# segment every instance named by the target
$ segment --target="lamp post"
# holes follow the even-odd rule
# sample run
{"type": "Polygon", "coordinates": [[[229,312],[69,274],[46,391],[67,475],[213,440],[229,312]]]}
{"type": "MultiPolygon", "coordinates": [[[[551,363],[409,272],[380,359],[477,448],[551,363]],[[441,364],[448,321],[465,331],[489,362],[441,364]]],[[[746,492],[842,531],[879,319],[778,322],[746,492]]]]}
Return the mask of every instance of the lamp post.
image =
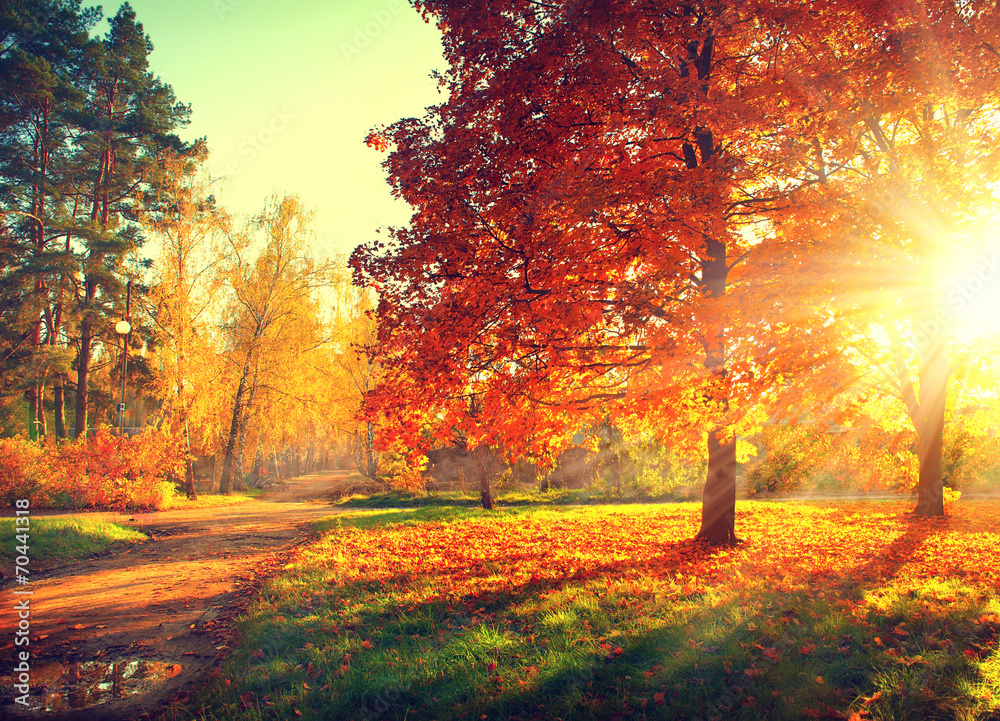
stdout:
{"type": "Polygon", "coordinates": [[[122,337],[122,366],[121,389],[120,402],[118,405],[120,432],[123,436],[124,430],[125,391],[126,381],[127,359],[127,345],[128,335],[131,330],[130,324],[127,320],[123,319],[118,321],[115,327],[115,332],[122,337]]]}
{"type": "Polygon", "coordinates": [[[130,300],[131,280],[127,285],[125,318],[118,321],[115,326],[115,332],[122,337],[122,358],[121,389],[120,402],[118,406],[119,417],[120,435],[124,435],[124,419],[126,378],[128,347],[128,340],[131,329],[131,325],[127,319],[130,314],[130,300]]]}

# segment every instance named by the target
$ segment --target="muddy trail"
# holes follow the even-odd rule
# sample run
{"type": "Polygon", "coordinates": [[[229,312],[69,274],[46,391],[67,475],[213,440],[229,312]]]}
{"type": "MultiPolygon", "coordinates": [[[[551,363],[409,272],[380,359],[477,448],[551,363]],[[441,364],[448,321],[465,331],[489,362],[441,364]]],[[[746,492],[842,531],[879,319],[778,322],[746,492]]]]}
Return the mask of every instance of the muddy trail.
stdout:
{"type": "Polygon", "coordinates": [[[103,514],[107,519],[138,528],[151,539],[102,556],[31,575],[29,585],[13,588],[8,581],[1,590],[5,598],[0,620],[0,717],[84,721],[155,718],[171,700],[183,700],[228,653],[235,618],[246,606],[263,580],[281,569],[295,549],[310,539],[307,523],[338,511],[330,505],[330,496],[349,473],[336,471],[294,478],[281,488],[253,501],[221,507],[128,514],[103,514]],[[11,610],[19,599],[14,590],[30,589],[30,647],[14,646],[16,613],[11,610]],[[30,649],[30,711],[15,702],[15,652],[30,649]]]}

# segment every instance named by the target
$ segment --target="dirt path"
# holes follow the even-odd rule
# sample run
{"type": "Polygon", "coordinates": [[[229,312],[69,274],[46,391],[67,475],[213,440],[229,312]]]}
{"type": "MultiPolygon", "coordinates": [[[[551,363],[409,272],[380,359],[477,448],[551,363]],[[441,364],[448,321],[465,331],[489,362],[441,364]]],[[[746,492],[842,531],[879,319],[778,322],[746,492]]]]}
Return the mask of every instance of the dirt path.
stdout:
{"type": "Polygon", "coordinates": [[[327,497],[348,472],[330,472],[292,479],[285,488],[253,501],[230,506],[118,516],[115,520],[137,527],[152,539],[123,551],[30,577],[31,712],[14,703],[13,671],[15,651],[24,649],[13,645],[16,614],[10,611],[17,599],[9,586],[0,591],[5,596],[0,617],[0,718],[41,718],[58,720],[137,719],[156,712],[170,699],[191,689],[226,652],[232,617],[243,608],[263,578],[279,569],[289,551],[308,538],[307,522],[335,513],[327,497]]]}

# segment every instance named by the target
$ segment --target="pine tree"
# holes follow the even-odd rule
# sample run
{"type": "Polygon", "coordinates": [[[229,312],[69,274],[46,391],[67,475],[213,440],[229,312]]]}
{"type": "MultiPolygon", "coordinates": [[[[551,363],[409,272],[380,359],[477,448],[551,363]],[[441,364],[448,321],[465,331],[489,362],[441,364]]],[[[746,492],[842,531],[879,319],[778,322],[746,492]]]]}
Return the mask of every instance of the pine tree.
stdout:
{"type": "Polygon", "coordinates": [[[96,9],[81,10],[79,2],[47,0],[24,0],[7,4],[0,15],[0,36],[5,40],[0,55],[0,203],[3,215],[3,245],[11,264],[0,271],[0,280],[7,310],[3,317],[9,339],[3,357],[5,376],[24,392],[28,409],[27,428],[32,437],[46,430],[43,398],[46,379],[53,376],[56,435],[66,435],[62,409],[62,383],[69,365],[64,324],[68,321],[66,301],[68,282],[78,268],[70,246],[73,229],[68,208],[71,183],[68,168],[75,128],[73,119],[84,97],[79,87],[90,30],[99,15],[96,9]]]}
{"type": "Polygon", "coordinates": [[[92,354],[106,331],[108,317],[120,302],[126,256],[141,246],[143,239],[138,221],[144,211],[143,204],[156,196],[151,186],[156,177],[157,164],[164,154],[193,153],[193,148],[181,142],[174,132],[189,121],[190,108],[176,101],[172,89],[148,70],[148,56],[154,47],[127,2],[110,21],[110,30],[100,42],[93,44],[88,58],[86,110],[80,115],[82,133],[78,140],[76,196],[88,213],[83,238],[82,264],[83,278],[76,298],[80,320],[76,399],[76,436],[84,435],[88,422],[88,397],[92,354]]]}

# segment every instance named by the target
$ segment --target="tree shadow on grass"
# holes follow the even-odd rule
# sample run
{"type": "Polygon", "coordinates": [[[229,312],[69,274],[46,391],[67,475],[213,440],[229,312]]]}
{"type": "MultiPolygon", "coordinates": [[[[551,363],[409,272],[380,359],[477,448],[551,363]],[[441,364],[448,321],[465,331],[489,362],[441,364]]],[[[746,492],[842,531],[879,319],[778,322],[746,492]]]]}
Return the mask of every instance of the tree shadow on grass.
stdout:
{"type": "MultiPolygon", "coordinates": [[[[664,579],[677,606],[701,604],[700,593],[679,591],[671,576],[679,570],[701,568],[727,550],[691,541],[659,543],[659,552],[646,561],[620,560],[573,569],[560,576],[505,583],[502,588],[411,603],[378,604],[378,598],[414,582],[413,576],[404,573],[339,587],[336,596],[377,610],[344,617],[336,633],[351,633],[354,657],[345,671],[340,657],[315,665],[316,677],[304,680],[307,690],[298,691],[298,708],[309,708],[320,718],[348,717],[397,719],[446,718],[534,719],[613,718],[635,714],[664,718],[801,718],[804,708],[771,694],[787,690],[788,678],[801,680],[807,665],[825,654],[819,669],[830,677],[818,697],[839,714],[862,694],[873,695],[876,673],[898,673],[901,691],[886,701],[888,712],[903,719],[929,701],[917,694],[928,682],[920,662],[900,663],[873,646],[876,631],[858,624],[836,603],[828,602],[827,613],[835,616],[821,654],[796,656],[801,627],[821,628],[806,617],[805,608],[823,609],[808,591],[781,595],[762,589],[756,599],[722,595],[694,627],[683,613],[672,619],[666,614],[657,628],[602,640],[601,619],[622,618],[619,603],[627,603],[626,591],[612,591],[580,607],[564,596],[546,609],[523,611],[544,596],[578,585],[631,577],[637,572],[664,579]],[[568,612],[581,639],[552,656],[537,646],[542,613],[568,612]],[[759,629],[729,619],[743,604],[764,606],[753,613],[779,630],[759,629]],[[780,645],[795,661],[773,659],[768,647],[780,645]],[[407,656],[406,647],[412,640],[427,647],[407,656]],[[725,649],[731,658],[724,662],[718,649],[725,649]],[[337,693],[319,692],[326,683],[337,693]],[[402,652],[409,668],[392,651],[402,652]]],[[[904,532],[889,542],[879,554],[852,568],[847,577],[830,581],[848,598],[891,582],[929,539],[947,530],[947,521],[909,517],[904,532]]],[[[286,640],[294,650],[287,664],[300,669],[317,660],[299,653],[306,644],[340,643],[342,636],[321,639],[305,626],[286,640]]],[[[973,682],[982,678],[974,659],[957,652],[951,673],[973,682]]],[[[373,525],[391,522],[401,514],[387,511],[369,516],[373,525]]],[[[518,563],[520,548],[494,559],[500,566],[518,563]]],[[[914,652],[892,638],[900,654],[914,652]]],[[[545,638],[561,639],[550,627],[545,638]]],[[[434,583],[447,588],[447,579],[437,578],[434,583]]],[[[948,714],[945,700],[936,711],[948,714]]]]}
{"type": "MultiPolygon", "coordinates": [[[[638,569],[634,561],[623,560],[577,569],[557,578],[536,579],[491,591],[386,606],[378,601],[391,589],[397,591],[415,582],[411,575],[401,574],[339,586],[328,614],[337,618],[336,627],[321,639],[305,619],[292,621],[282,616],[282,628],[262,631],[261,639],[281,640],[275,654],[292,653],[291,666],[301,667],[313,662],[298,656],[307,643],[318,647],[342,645],[344,634],[350,635],[355,653],[345,671],[343,654],[317,666],[323,676],[306,682],[311,689],[327,683],[339,689],[336,697],[314,691],[298,694],[321,718],[338,718],[347,713],[366,718],[449,718],[477,718],[484,713],[491,718],[597,718],[628,711],[642,702],[629,700],[642,685],[631,684],[631,677],[639,678],[649,664],[637,663],[652,652],[661,654],[687,637],[686,625],[668,625],[640,640],[599,640],[589,625],[599,628],[604,610],[610,611],[612,602],[626,603],[617,613],[627,614],[627,591],[607,592],[603,598],[596,591],[606,588],[600,581],[628,576],[638,569]],[[536,645],[539,619],[516,609],[567,587],[597,582],[587,599],[589,604],[577,609],[588,630],[561,653],[549,656],[547,647],[536,645]],[[393,652],[416,638],[428,647],[420,655],[421,663],[437,670],[432,674],[395,671],[393,652]],[[354,615],[338,608],[339,599],[352,599],[354,607],[378,609],[354,615]],[[573,708],[580,703],[591,711],[575,717],[573,708]],[[617,676],[622,689],[609,696],[617,676]]],[[[682,541],[663,543],[659,553],[641,568],[642,573],[669,576],[678,569],[710,560],[724,550],[702,543],[682,541]]],[[[552,613],[561,610],[558,604],[549,607],[552,613]]]]}
{"type": "Polygon", "coordinates": [[[886,584],[896,577],[904,566],[915,558],[921,548],[929,538],[943,534],[949,529],[949,518],[932,518],[906,514],[903,519],[906,526],[904,533],[894,539],[878,554],[870,558],[867,562],[852,569],[845,582],[845,588],[855,588],[860,591],[886,584]]]}

